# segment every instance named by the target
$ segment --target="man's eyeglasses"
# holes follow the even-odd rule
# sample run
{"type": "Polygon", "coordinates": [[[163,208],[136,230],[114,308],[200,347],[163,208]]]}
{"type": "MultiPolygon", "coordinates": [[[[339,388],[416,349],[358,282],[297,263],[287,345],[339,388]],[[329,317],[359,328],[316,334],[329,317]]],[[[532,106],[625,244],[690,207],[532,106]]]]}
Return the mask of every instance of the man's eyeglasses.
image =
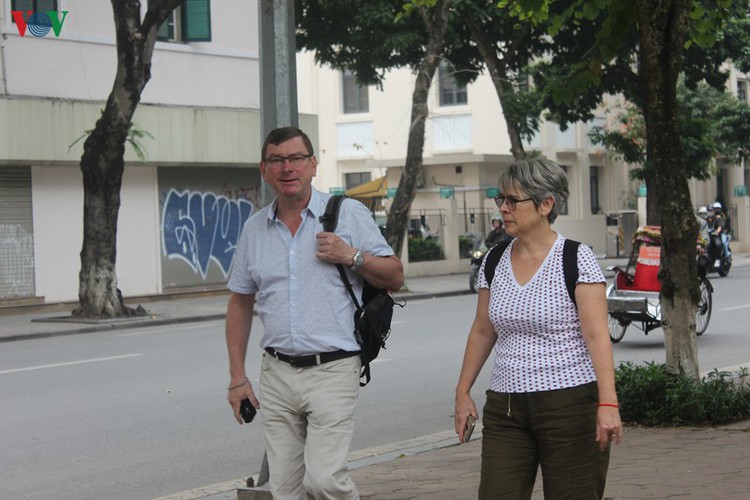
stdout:
{"type": "Polygon", "coordinates": [[[278,156],[267,158],[263,160],[268,167],[275,168],[281,167],[287,160],[292,167],[299,167],[303,165],[307,159],[311,158],[314,155],[310,154],[306,155],[296,154],[297,155],[283,156],[278,156]]]}
{"type": "Polygon", "coordinates": [[[494,197],[495,202],[499,209],[504,203],[507,205],[508,209],[512,211],[516,209],[516,205],[519,203],[529,201],[533,201],[533,198],[519,199],[512,196],[508,196],[501,194],[494,197]]]}

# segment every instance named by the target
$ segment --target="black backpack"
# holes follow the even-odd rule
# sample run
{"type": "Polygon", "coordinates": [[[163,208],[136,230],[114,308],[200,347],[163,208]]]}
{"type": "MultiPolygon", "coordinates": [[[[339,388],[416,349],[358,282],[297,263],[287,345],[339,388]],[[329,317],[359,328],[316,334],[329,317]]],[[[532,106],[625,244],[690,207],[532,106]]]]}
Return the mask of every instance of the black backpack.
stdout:
{"type": "MultiPolygon", "coordinates": [[[[568,294],[573,304],[577,306],[575,296],[575,289],[579,275],[577,261],[577,255],[580,242],[565,238],[563,250],[563,269],[564,277],[568,294]]],[[[484,271],[486,280],[489,286],[491,286],[495,271],[502,255],[512,240],[504,240],[489,250],[486,260],[484,271]]]]}
{"type": "MultiPolygon", "coordinates": [[[[364,387],[371,380],[370,367],[370,362],[377,357],[381,348],[385,349],[385,343],[390,333],[394,304],[404,308],[405,303],[396,303],[388,291],[374,286],[365,280],[361,299],[361,303],[354,294],[352,286],[341,264],[337,264],[338,271],[351,297],[356,309],[354,316],[354,336],[361,350],[362,370],[360,377],[366,380],[359,385],[364,387]]],[[[319,219],[323,226],[324,231],[334,232],[337,225],[339,207],[345,195],[333,195],[328,201],[325,212],[319,219]]]]}

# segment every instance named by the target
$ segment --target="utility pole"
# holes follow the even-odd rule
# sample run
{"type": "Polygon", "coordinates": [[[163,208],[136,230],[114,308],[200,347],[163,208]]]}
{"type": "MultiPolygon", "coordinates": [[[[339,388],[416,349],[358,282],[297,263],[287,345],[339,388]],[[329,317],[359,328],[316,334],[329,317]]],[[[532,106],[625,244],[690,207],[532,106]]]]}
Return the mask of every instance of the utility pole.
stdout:
{"type": "MultiPolygon", "coordinates": [[[[295,26],[294,0],[259,0],[260,46],[261,137],[262,141],[273,128],[299,125],[297,97],[295,26]]],[[[266,206],[272,200],[266,183],[262,181],[261,200],[262,206],[266,206]]]]}
{"type": "MultiPolygon", "coordinates": [[[[297,99],[295,27],[294,0],[259,0],[260,82],[261,104],[261,141],[275,128],[286,126],[299,126],[297,99]]],[[[259,476],[257,486],[262,487],[268,483],[269,478],[267,458],[265,452],[259,476]]],[[[261,205],[265,207],[271,202],[272,197],[267,184],[261,181],[261,205]]],[[[245,490],[243,498],[268,498],[261,492],[257,492],[260,496],[245,490]]]]}

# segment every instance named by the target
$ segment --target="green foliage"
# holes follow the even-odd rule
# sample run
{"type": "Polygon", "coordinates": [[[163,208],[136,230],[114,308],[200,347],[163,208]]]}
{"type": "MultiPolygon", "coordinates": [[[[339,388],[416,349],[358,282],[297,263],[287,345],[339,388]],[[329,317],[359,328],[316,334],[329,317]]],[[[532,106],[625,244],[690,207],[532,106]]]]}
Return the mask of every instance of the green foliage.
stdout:
{"type": "Polygon", "coordinates": [[[459,252],[460,256],[465,258],[470,257],[475,247],[475,237],[463,235],[459,237],[459,252]]]}
{"type": "MultiPolygon", "coordinates": [[[[135,122],[131,122],[126,141],[133,149],[140,161],[146,161],[147,157],[146,151],[141,142],[142,139],[147,137],[154,140],[154,136],[147,131],[143,129],[135,122]]],[[[93,129],[88,129],[68,146],[68,151],[70,151],[75,144],[89,136],[93,131],[93,129]]],[[[101,114],[103,114],[105,110],[101,110],[101,114]]]]}
{"type": "Polygon", "coordinates": [[[409,262],[432,261],[445,259],[442,248],[438,241],[431,238],[410,237],[408,241],[409,257],[409,262]]]}
{"type": "MultiPolygon", "coordinates": [[[[616,386],[621,406],[620,411],[623,422],[649,426],[719,425],[750,418],[750,388],[743,384],[735,384],[730,373],[715,370],[699,382],[687,377],[668,374],[664,365],[652,363],[640,366],[630,362],[624,362],[616,369],[616,386]]],[[[743,369],[740,376],[742,382],[746,381],[747,370],[743,369]]]]}
{"type": "MultiPolygon", "coordinates": [[[[730,93],[718,91],[706,83],[698,84],[694,89],[690,89],[682,82],[678,87],[678,96],[679,106],[678,117],[681,127],[681,138],[688,176],[701,180],[708,179],[713,173],[714,159],[719,157],[732,162],[738,162],[738,155],[750,156],[750,107],[730,93]]],[[[604,145],[615,157],[620,157],[630,163],[645,165],[633,171],[635,178],[645,179],[650,171],[646,163],[646,137],[645,122],[641,112],[634,104],[627,104],[617,117],[617,126],[610,130],[595,126],[589,134],[592,143],[604,145]]]]}

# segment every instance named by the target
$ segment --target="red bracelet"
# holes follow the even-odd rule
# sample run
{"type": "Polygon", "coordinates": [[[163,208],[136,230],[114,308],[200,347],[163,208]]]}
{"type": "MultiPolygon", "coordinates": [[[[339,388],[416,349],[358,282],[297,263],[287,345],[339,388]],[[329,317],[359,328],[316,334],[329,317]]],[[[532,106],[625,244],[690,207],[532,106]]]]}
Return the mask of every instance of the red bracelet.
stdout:
{"type": "Polygon", "coordinates": [[[619,406],[618,404],[606,403],[598,403],[598,407],[606,407],[619,408],[619,406]]]}

